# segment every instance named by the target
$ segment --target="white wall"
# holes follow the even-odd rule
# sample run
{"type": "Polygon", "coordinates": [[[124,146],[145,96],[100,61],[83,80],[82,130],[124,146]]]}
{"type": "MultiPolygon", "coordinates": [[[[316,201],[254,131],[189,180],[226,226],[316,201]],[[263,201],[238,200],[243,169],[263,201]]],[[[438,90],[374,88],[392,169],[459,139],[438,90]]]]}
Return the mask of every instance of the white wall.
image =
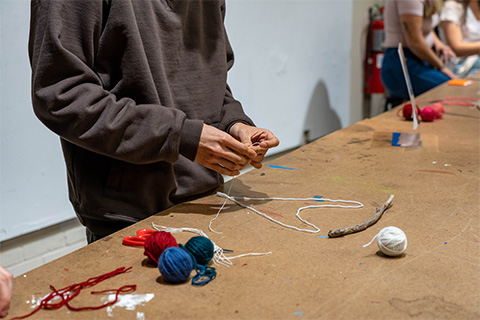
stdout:
{"type": "Polygon", "coordinates": [[[236,97],[242,102],[247,113],[253,118],[257,125],[272,130],[280,139],[281,143],[276,152],[290,149],[304,143],[304,133],[308,132],[310,141],[336,130],[354,123],[362,119],[363,89],[363,65],[366,31],[368,20],[368,7],[380,1],[359,0],[228,0],[226,26],[236,57],[235,65],[229,75],[229,82],[236,97]]]}
{"type": "Polygon", "coordinates": [[[30,97],[30,70],[28,58],[29,0],[0,0],[0,139],[0,240],[1,241],[73,218],[74,214],[67,197],[65,168],[60,148],[59,139],[41,124],[35,117],[32,110],[30,97]]]}
{"type": "Polygon", "coordinates": [[[229,76],[229,82],[236,97],[241,100],[247,113],[253,118],[257,125],[268,128],[279,136],[281,143],[277,151],[289,149],[303,143],[304,130],[310,130],[310,138],[315,138],[350,124],[349,105],[349,89],[352,1],[327,0],[266,1],[230,0],[227,4],[227,15],[226,24],[232,46],[236,55],[236,62],[229,76]]]}
{"type": "MultiPolygon", "coordinates": [[[[245,110],[259,126],[269,128],[279,136],[281,144],[273,153],[291,149],[304,143],[304,132],[309,130],[309,140],[314,139],[358,121],[362,118],[363,87],[362,72],[365,30],[368,19],[368,7],[377,1],[369,0],[227,0],[226,26],[236,57],[236,62],[229,76],[229,82],[236,97],[243,102],[245,110]]],[[[0,250],[3,241],[72,219],[74,214],[67,197],[65,169],[58,139],[35,118],[30,103],[30,70],[28,62],[27,49],[29,18],[29,0],[0,0],[0,172],[0,250]]],[[[41,241],[37,234],[34,241],[41,241]]]]}
{"type": "Polygon", "coordinates": [[[85,235],[85,229],[76,218],[69,221],[63,222],[25,235],[1,242],[0,245],[0,265],[8,269],[14,276],[18,276],[51,261],[61,257],[78,249],[85,246],[87,243],[85,235]]]}

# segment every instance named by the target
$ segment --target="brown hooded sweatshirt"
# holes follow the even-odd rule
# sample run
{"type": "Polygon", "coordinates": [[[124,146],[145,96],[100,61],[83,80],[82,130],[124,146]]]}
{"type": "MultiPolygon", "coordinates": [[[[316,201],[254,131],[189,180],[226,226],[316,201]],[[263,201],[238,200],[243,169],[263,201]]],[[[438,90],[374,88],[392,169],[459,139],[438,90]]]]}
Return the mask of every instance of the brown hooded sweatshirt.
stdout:
{"type": "Polygon", "coordinates": [[[204,122],[226,132],[236,121],[252,125],[252,121],[245,115],[239,102],[234,99],[226,82],[227,72],[233,64],[233,54],[224,28],[225,0],[32,0],[29,53],[32,70],[32,97],[35,114],[51,130],[60,136],[68,174],[69,197],[81,222],[97,235],[106,235],[176,204],[213,190],[221,184],[222,176],[193,161],[195,157],[204,122]]]}

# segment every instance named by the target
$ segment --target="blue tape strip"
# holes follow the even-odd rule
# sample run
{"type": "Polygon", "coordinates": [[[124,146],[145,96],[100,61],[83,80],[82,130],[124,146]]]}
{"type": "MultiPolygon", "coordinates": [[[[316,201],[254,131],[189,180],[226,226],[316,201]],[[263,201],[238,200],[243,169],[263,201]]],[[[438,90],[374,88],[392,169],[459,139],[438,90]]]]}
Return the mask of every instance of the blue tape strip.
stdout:
{"type": "Polygon", "coordinates": [[[401,133],[397,132],[393,132],[392,135],[392,140],[391,145],[394,146],[401,146],[401,144],[399,144],[399,140],[401,133]]]}
{"type": "Polygon", "coordinates": [[[301,170],[299,169],[293,168],[280,166],[274,165],[269,164],[268,166],[272,168],[282,169],[289,170],[301,170]]]}

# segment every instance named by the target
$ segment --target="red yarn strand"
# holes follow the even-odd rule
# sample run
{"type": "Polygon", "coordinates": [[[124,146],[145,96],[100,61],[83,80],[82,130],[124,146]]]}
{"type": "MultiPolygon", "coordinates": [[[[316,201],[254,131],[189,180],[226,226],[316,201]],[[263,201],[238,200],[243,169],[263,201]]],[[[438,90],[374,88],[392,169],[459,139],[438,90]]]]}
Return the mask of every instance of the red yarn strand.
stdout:
{"type": "Polygon", "coordinates": [[[90,306],[77,308],[70,305],[69,302],[74,298],[79,295],[82,289],[94,286],[102,281],[119,274],[125,273],[133,268],[131,267],[128,268],[122,267],[111,272],[92,278],[80,283],[71,285],[57,291],[51,284],[50,287],[52,291],[48,296],[41,300],[40,304],[31,312],[26,315],[13,318],[11,320],[26,318],[34,314],[43,308],[47,310],[54,309],[58,309],[65,305],[72,311],[90,310],[94,310],[115,304],[118,300],[118,295],[121,293],[126,293],[135,291],[137,285],[125,285],[118,289],[98,291],[91,292],[91,294],[110,292],[115,292],[115,300],[99,306],[89,307],[90,306]],[[52,300],[59,298],[62,300],[53,304],[52,300]]]}
{"type": "Polygon", "coordinates": [[[432,103],[439,102],[443,104],[443,105],[456,106],[473,106],[477,105],[474,103],[478,100],[475,98],[466,97],[458,96],[454,96],[450,97],[447,97],[439,99],[418,99],[417,102],[421,102],[432,103]]]}
{"type": "Polygon", "coordinates": [[[65,303],[69,309],[73,311],[90,310],[95,310],[103,308],[108,306],[113,305],[118,301],[118,297],[120,293],[127,293],[132,292],[136,290],[136,285],[125,285],[118,289],[112,289],[108,290],[98,291],[91,292],[91,294],[103,293],[108,292],[115,292],[115,300],[111,301],[99,306],[90,307],[83,307],[77,308],[72,306],[67,302],[65,303]]]}

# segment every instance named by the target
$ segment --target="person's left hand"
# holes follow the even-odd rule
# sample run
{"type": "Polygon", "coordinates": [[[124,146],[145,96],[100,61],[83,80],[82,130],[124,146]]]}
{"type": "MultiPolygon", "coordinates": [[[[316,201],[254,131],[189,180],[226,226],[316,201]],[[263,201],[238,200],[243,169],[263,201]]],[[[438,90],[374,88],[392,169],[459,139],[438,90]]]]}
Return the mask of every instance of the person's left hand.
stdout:
{"type": "Polygon", "coordinates": [[[257,154],[256,158],[251,161],[251,165],[258,169],[262,167],[262,163],[267,152],[271,148],[275,147],[279,145],[279,141],[277,137],[270,131],[266,129],[259,128],[241,123],[240,122],[234,124],[230,129],[229,133],[236,139],[241,142],[249,146],[254,149],[257,154]]]}

